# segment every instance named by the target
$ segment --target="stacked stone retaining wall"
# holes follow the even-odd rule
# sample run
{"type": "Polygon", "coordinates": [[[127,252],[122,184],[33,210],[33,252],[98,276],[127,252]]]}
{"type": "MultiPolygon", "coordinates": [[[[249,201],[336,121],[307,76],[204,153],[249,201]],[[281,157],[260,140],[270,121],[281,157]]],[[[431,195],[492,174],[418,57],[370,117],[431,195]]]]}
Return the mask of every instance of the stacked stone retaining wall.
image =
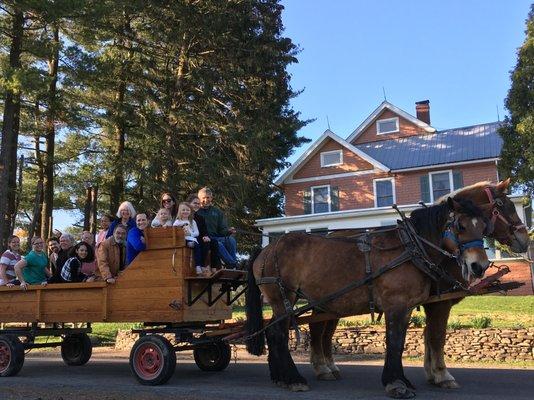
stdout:
{"type": "MultiPolygon", "coordinates": [[[[448,330],[445,348],[446,357],[451,360],[502,361],[517,361],[534,360],[534,328],[526,329],[462,329],[448,330]]],[[[333,339],[334,352],[338,354],[353,354],[380,355],[385,353],[385,329],[340,328],[335,332],[333,339]]],[[[404,355],[411,357],[424,357],[424,348],[423,329],[409,329],[406,338],[404,355]]],[[[298,347],[293,333],[290,344],[292,349],[309,350],[309,332],[304,329],[301,333],[301,341],[298,347]]]]}
{"type": "MultiPolygon", "coordinates": [[[[446,357],[450,360],[499,361],[534,361],[534,328],[520,329],[491,329],[462,329],[448,330],[445,349],[446,357]]],[[[382,355],[385,351],[385,330],[380,328],[339,328],[333,337],[334,350],[336,354],[382,355]]],[[[411,357],[423,357],[424,351],[423,329],[415,328],[408,330],[405,347],[404,355],[411,357]]],[[[119,350],[129,350],[132,346],[138,335],[133,335],[128,331],[118,331],[115,348],[119,350]]],[[[309,350],[309,332],[302,328],[301,333],[300,343],[297,347],[295,336],[291,332],[290,345],[292,350],[309,350]]],[[[173,335],[166,335],[171,341],[173,335]]]]}

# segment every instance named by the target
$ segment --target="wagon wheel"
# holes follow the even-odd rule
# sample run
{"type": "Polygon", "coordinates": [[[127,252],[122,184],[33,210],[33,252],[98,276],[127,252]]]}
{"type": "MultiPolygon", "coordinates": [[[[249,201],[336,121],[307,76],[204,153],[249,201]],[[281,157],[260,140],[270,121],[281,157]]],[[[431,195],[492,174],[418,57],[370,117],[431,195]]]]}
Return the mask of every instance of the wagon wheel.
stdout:
{"type": "Polygon", "coordinates": [[[159,335],[146,335],[137,340],[131,350],[129,363],[132,371],[139,382],[144,385],[157,385],[166,383],[174,373],[176,365],[176,354],[174,349],[170,342],[164,337],[159,335]]]}
{"type": "Polygon", "coordinates": [[[218,341],[205,345],[195,347],[193,351],[195,362],[200,369],[204,371],[221,371],[228,367],[231,357],[231,349],[229,343],[218,341]]]}
{"type": "Polygon", "coordinates": [[[75,334],[70,334],[66,335],[61,344],[61,355],[66,365],[73,366],[80,366],[86,364],[89,360],[92,354],[92,344],[88,335],[84,333],[79,333],[75,334]]]}
{"type": "Polygon", "coordinates": [[[0,335],[0,376],[3,377],[13,376],[17,374],[23,366],[24,360],[24,347],[18,337],[11,335],[0,335]]]}

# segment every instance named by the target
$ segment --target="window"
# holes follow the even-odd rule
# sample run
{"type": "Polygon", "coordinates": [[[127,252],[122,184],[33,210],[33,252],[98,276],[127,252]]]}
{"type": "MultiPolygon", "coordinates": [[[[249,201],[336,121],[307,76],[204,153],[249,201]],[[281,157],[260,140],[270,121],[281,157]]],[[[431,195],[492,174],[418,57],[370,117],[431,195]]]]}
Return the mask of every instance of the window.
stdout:
{"type": "Polygon", "coordinates": [[[318,187],[311,187],[312,193],[312,213],[324,213],[330,211],[330,186],[322,186],[318,187]]]}
{"type": "Polygon", "coordinates": [[[376,122],[376,126],[377,134],[385,134],[389,133],[398,132],[399,130],[399,120],[398,116],[393,118],[379,120],[376,122]]]}
{"type": "Polygon", "coordinates": [[[343,159],[342,150],[336,150],[334,151],[322,152],[320,156],[321,160],[321,167],[327,167],[332,166],[339,165],[343,163],[343,159]]]}
{"type": "Polygon", "coordinates": [[[443,196],[451,192],[451,188],[453,187],[452,182],[452,174],[450,170],[445,172],[430,173],[431,190],[434,201],[443,196]]]}
{"type": "Polygon", "coordinates": [[[386,178],[384,179],[380,179],[374,180],[374,187],[375,207],[384,207],[391,206],[395,202],[394,183],[394,178],[386,178]]]}
{"type": "Polygon", "coordinates": [[[338,186],[326,186],[317,186],[304,190],[303,195],[303,204],[304,214],[321,213],[332,212],[339,211],[340,193],[338,186]]]}
{"type": "Polygon", "coordinates": [[[433,172],[420,176],[421,200],[426,203],[430,203],[436,201],[442,196],[447,194],[454,190],[464,187],[462,171],[458,170],[454,171],[443,171],[433,172]]]}

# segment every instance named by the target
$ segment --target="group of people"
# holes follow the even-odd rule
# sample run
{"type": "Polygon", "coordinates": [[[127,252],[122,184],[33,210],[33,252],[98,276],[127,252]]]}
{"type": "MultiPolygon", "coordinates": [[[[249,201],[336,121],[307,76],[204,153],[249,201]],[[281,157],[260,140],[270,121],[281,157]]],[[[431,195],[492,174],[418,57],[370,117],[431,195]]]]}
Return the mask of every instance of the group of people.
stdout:
{"type": "Polygon", "coordinates": [[[104,281],[111,284],[115,282],[119,273],[126,268],[139,253],[146,249],[145,230],[148,226],[155,228],[164,228],[174,226],[183,228],[187,247],[191,247],[194,257],[196,275],[208,275],[221,268],[221,259],[227,268],[237,268],[237,243],[234,236],[236,229],[229,226],[223,212],[213,205],[213,192],[205,186],[196,194],[192,194],[183,202],[178,203],[172,193],[164,193],[161,197],[160,208],[152,222],[147,212],[136,212],[132,204],[126,200],[120,205],[115,218],[110,215],[103,215],[100,220],[101,228],[96,236],[85,230],[77,243],[69,233],[61,234],[59,238],[53,236],[46,241],[48,251],[45,250],[45,241],[40,237],[32,237],[31,242],[31,249],[25,256],[21,255],[20,238],[14,235],[8,238],[8,248],[2,255],[0,261],[0,286],[13,286],[18,285],[25,290],[27,285],[38,284],[44,285],[51,283],[104,281]]]}

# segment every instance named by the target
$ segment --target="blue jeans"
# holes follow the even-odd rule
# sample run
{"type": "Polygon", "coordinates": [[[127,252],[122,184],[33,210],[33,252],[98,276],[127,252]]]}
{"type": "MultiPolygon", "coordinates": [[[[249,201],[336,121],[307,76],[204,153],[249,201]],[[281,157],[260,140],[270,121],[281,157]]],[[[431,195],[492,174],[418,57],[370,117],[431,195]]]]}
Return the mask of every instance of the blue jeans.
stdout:
{"type": "Polygon", "coordinates": [[[190,249],[192,250],[195,262],[195,267],[200,266],[202,267],[203,265],[202,253],[200,244],[196,242],[190,240],[186,240],[187,244],[192,243],[195,245],[190,249]]]}
{"type": "Polygon", "coordinates": [[[215,236],[211,236],[210,239],[216,241],[218,245],[218,251],[220,257],[227,267],[234,268],[236,267],[237,261],[236,255],[237,249],[237,244],[236,239],[232,236],[221,237],[215,236]]]}

